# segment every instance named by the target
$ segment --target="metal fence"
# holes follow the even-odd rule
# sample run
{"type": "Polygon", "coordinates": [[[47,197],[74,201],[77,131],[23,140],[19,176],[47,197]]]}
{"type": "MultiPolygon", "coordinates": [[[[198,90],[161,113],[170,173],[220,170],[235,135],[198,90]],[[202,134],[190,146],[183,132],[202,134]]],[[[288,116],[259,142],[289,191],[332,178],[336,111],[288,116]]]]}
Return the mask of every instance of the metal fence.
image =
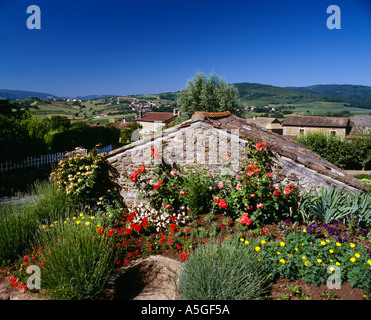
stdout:
{"type": "MultiPolygon", "coordinates": [[[[0,173],[7,171],[25,168],[30,167],[40,167],[48,164],[55,163],[64,158],[72,152],[58,152],[60,153],[48,154],[35,157],[28,157],[22,161],[7,161],[0,163],[0,173]]],[[[105,152],[105,153],[109,153],[112,149],[112,145],[110,145],[97,149],[97,154],[105,152]]],[[[76,148],[75,152],[76,151],[81,154],[86,154],[88,150],[80,148],[76,148]]]]}

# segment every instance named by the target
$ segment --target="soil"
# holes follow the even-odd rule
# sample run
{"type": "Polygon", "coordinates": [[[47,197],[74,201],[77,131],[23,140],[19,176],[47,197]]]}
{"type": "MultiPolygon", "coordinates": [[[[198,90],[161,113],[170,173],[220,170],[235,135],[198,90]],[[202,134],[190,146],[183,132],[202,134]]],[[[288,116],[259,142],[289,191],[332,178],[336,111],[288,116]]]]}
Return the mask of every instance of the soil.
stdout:
{"type": "MultiPolygon", "coordinates": [[[[279,278],[274,281],[270,288],[268,300],[365,300],[365,293],[362,289],[354,288],[347,282],[342,284],[340,289],[329,289],[325,284],[321,284],[317,287],[304,281],[300,278],[294,281],[287,279],[279,278]],[[298,287],[298,291],[294,293],[289,289],[296,286],[298,287]]],[[[9,282],[10,277],[6,275],[6,270],[0,268],[0,300],[42,300],[47,299],[40,294],[36,294],[27,292],[23,293],[17,288],[13,288],[9,282]]],[[[153,250],[150,255],[158,255],[178,261],[182,262],[177,249],[172,249],[167,246],[158,250],[153,250]]],[[[148,241],[152,238],[154,241],[155,235],[141,235],[129,242],[134,245],[142,251],[146,248],[148,241]]],[[[232,223],[226,227],[232,232],[228,233],[219,233],[218,236],[224,238],[229,235],[239,232],[246,238],[259,237],[260,234],[251,235],[246,232],[241,232],[237,230],[236,226],[232,223]]],[[[269,231],[274,239],[280,239],[282,234],[278,225],[273,223],[265,226],[262,231],[269,231]]],[[[194,222],[194,226],[202,226],[206,228],[210,226],[210,222],[205,221],[205,215],[200,215],[198,221],[194,222]]],[[[220,226],[226,216],[215,215],[215,220],[220,226]]],[[[207,242],[207,239],[194,239],[194,245],[207,242]]]]}

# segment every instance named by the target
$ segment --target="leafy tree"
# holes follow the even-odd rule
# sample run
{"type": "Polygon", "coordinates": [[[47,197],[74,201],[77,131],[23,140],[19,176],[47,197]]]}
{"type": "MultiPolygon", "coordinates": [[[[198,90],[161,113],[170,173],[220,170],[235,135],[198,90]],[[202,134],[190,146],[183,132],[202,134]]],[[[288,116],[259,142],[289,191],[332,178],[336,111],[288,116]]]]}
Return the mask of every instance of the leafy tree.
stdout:
{"type": "Polygon", "coordinates": [[[238,96],[238,90],[232,85],[227,84],[225,81],[217,77],[214,73],[207,77],[199,71],[194,78],[188,81],[186,88],[180,92],[179,97],[177,101],[180,107],[180,122],[190,118],[196,111],[217,112],[229,111],[233,114],[240,115],[239,101],[238,96]]]}

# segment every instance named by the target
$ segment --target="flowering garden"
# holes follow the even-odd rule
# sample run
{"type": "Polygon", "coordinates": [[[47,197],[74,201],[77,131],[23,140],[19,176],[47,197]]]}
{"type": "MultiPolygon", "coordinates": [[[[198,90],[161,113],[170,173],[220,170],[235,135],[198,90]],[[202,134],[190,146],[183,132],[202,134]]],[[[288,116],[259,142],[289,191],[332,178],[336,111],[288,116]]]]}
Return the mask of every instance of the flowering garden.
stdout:
{"type": "MultiPolygon", "coordinates": [[[[126,207],[121,200],[118,187],[109,177],[110,166],[102,155],[77,155],[59,162],[52,174],[50,183],[36,188],[31,202],[21,205],[8,205],[1,208],[0,225],[0,262],[10,286],[25,292],[31,291],[51,299],[97,299],[102,291],[111,271],[136,259],[158,254],[178,260],[184,264],[179,279],[179,293],[185,299],[231,300],[250,299],[343,299],[354,295],[359,299],[371,299],[371,250],[370,246],[371,196],[366,194],[350,194],[338,189],[319,189],[310,193],[301,190],[300,184],[274,185],[269,150],[264,142],[255,144],[250,143],[246,151],[249,160],[238,178],[218,173],[210,174],[205,166],[176,167],[167,165],[156,150],[152,148],[153,163],[151,172],[143,163],[127,177],[143,200],[126,207]],[[40,267],[41,290],[30,287],[28,266],[40,267]],[[319,292],[316,297],[310,292],[319,292]]],[[[231,157],[226,154],[224,164],[227,168],[231,157]]]]}

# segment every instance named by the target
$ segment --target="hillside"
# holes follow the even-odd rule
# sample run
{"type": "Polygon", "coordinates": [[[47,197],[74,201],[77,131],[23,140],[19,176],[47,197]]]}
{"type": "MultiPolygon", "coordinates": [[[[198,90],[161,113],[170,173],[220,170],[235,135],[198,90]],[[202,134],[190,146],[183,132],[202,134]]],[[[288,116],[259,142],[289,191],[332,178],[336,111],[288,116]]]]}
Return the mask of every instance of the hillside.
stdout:
{"type": "Polygon", "coordinates": [[[54,99],[58,98],[57,96],[47,93],[33,92],[29,91],[15,90],[0,89],[0,99],[12,100],[21,99],[27,99],[31,97],[36,97],[40,99],[54,99]]]}
{"type": "Polygon", "coordinates": [[[304,87],[288,87],[288,89],[299,91],[306,93],[317,94],[325,96],[338,97],[336,98],[363,100],[367,100],[371,101],[371,86],[351,85],[341,85],[331,84],[329,85],[316,85],[304,87]]]}

